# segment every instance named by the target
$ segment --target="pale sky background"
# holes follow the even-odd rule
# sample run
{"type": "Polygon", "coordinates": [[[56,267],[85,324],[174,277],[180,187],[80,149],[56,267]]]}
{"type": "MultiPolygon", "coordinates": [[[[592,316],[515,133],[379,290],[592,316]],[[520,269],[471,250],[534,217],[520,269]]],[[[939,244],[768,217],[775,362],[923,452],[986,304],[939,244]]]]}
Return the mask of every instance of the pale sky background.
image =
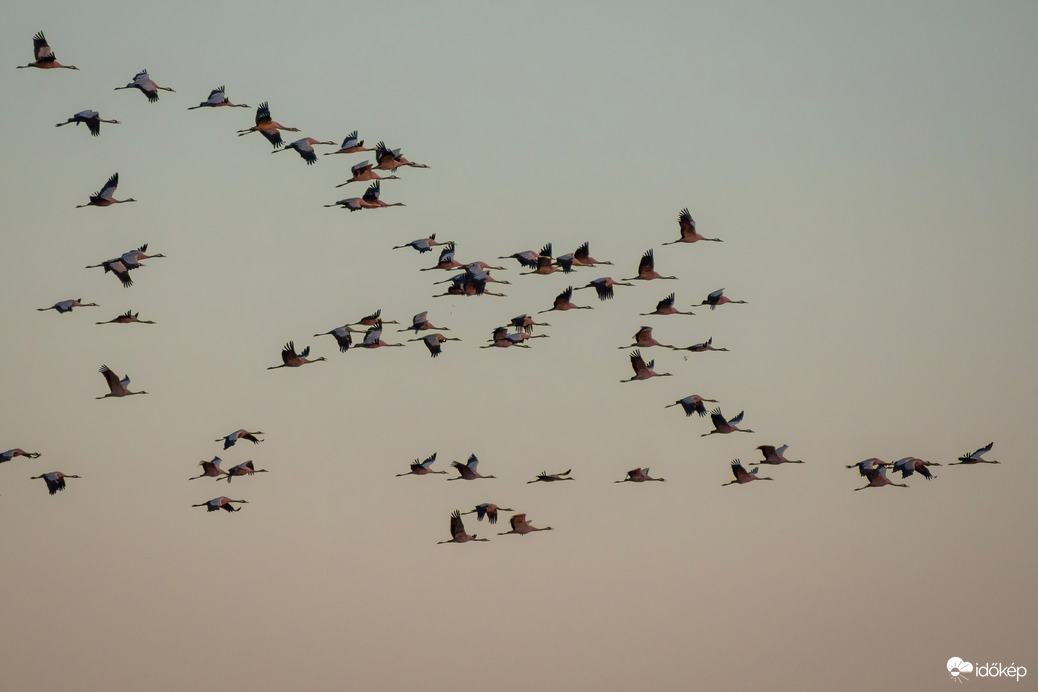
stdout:
{"type": "Polygon", "coordinates": [[[947,658],[1038,667],[1033,436],[1038,174],[1035,2],[852,3],[252,3],[20,3],[5,8],[0,79],[5,109],[0,201],[5,211],[1,447],[43,452],[0,465],[1,690],[314,690],[948,689],[947,658]],[[274,157],[261,135],[236,136],[266,99],[275,119],[317,139],[338,141],[355,128],[370,147],[381,139],[429,168],[383,184],[382,199],[408,206],[352,213],[321,205],[363,193],[366,183],[334,189],[367,154],[325,157],[309,168],[293,151],[274,157]],[[508,259],[503,298],[433,299],[436,255],[390,248],[429,234],[456,241],[463,262],[553,245],[558,255],[590,240],[592,255],[615,266],[523,278],[508,259]],[[618,289],[611,303],[577,292],[595,310],[554,313],[531,350],[477,349],[509,317],[545,309],[568,284],[631,276],[650,247],[660,272],[681,278],[618,289]],[[341,354],[324,332],[376,310],[404,324],[420,310],[461,338],[434,361],[422,345],[341,354]],[[864,481],[845,464],[913,455],[945,464],[993,440],[995,465],[937,467],[937,480],[853,493],[864,481]],[[556,530],[518,538],[466,516],[466,528],[492,542],[447,546],[449,515],[484,501],[511,507],[556,530]],[[686,345],[712,338],[729,353],[646,352],[669,377],[633,383],[625,345],[643,323],[663,342],[686,345]],[[756,434],[701,437],[711,426],[665,405],[694,392],[717,400],[756,434]],[[758,444],[783,445],[806,464],[762,469],[776,481],[727,487],[730,459],[756,460],[758,444]],[[434,451],[440,471],[476,452],[492,480],[445,483],[446,476],[394,477],[434,451]],[[673,290],[684,309],[718,288],[749,302],[687,317],[639,317],[673,290]],[[92,265],[145,243],[157,253],[127,289],[92,265]],[[248,459],[271,472],[227,483],[186,479],[217,453],[228,467],[248,459]],[[15,70],[32,59],[32,35],[41,29],[68,70],[15,70]],[[329,362],[267,372],[289,339],[329,362]],[[84,128],[53,126],[88,107],[119,121],[92,139],[84,128]],[[125,206],[76,209],[117,170],[125,206]],[[104,401],[103,362],[149,395],[104,401]],[[703,234],[726,242],[676,245],[678,212],[687,205],[703,234]],[[163,87],[158,104],[122,87],[143,67],[163,87]],[[265,443],[222,450],[214,440],[238,428],[265,431],[265,443]],[[55,470],[83,476],[54,498],[32,476],[55,470]],[[254,108],[187,110],[223,83],[231,100],[254,108]],[[234,516],[190,507],[222,494],[250,501],[234,516]],[[613,484],[634,466],[648,466],[668,483],[613,484]],[[35,309],[77,297],[102,304],[63,315],[35,309]],[[538,472],[570,469],[576,482],[526,485],[538,472]],[[129,309],[159,324],[94,326],[129,309]]]}

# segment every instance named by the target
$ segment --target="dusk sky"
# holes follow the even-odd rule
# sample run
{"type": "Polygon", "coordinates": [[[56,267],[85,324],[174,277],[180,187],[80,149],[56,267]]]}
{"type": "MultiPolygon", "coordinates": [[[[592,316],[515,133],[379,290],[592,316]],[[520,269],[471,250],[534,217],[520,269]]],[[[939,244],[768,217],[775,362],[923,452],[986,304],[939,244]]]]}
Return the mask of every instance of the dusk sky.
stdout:
{"type": "MultiPolygon", "coordinates": [[[[0,554],[4,555],[2,690],[422,690],[949,689],[948,659],[1038,668],[1036,467],[1026,450],[1037,386],[1038,137],[1037,4],[956,2],[330,3],[292,4],[17,4],[4,12],[0,89],[6,100],[0,203],[5,211],[0,447],[41,453],[0,464],[0,554]],[[405,167],[381,186],[381,200],[406,206],[352,212],[323,206],[365,192],[367,182],[336,188],[371,152],[319,157],[315,166],[249,133],[260,101],[295,139],[383,141],[426,169],[405,167]],[[513,316],[549,309],[558,293],[600,277],[631,278],[648,249],[667,280],[635,281],[607,301],[577,290],[573,302],[595,309],[544,313],[528,349],[479,348],[513,316]],[[439,255],[392,247],[431,235],[456,242],[458,260],[497,263],[500,297],[432,297],[455,272],[428,271],[439,255]],[[465,529],[491,541],[447,545],[451,512],[488,502],[512,508],[546,531],[520,537],[466,514],[465,529]],[[528,277],[508,255],[552,243],[556,257],[587,241],[602,266],[528,277]],[[901,487],[871,488],[849,465],[873,456],[890,462],[911,455],[937,463],[934,480],[889,474],[901,487]],[[631,383],[630,338],[643,324],[677,347],[712,340],[727,353],[643,348],[663,377],[631,383]],[[382,339],[407,347],[340,351],[327,332],[379,309],[388,321],[382,339]],[[731,460],[758,461],[757,445],[784,445],[799,464],[760,467],[773,481],[728,486],[731,460]],[[693,393],[712,399],[753,434],[708,435],[711,422],[666,405],[693,393]],[[142,245],[166,258],[146,260],[127,289],[95,265],[142,245]],[[422,310],[453,340],[436,359],[403,328],[422,310]],[[216,454],[227,468],[248,460],[269,472],[227,481],[193,477],[216,454]],[[42,29],[63,69],[14,69],[32,60],[32,36],[42,29]],[[107,400],[102,363],[149,394],[107,400]],[[287,341],[327,361],[271,371],[287,341]],[[77,209],[117,171],[122,204],[77,209]],[[686,206],[702,235],[725,241],[671,244],[686,206]],[[143,68],[164,90],[155,104],[125,85],[143,68]],[[494,479],[446,482],[471,453],[494,479]],[[192,506],[222,495],[249,501],[234,515],[192,506]],[[52,471],[81,476],[52,498],[38,475],[52,471]],[[120,124],[54,127],[86,108],[120,124]],[[691,316],[643,316],[670,292],[691,316]],[[222,84],[237,107],[189,109],[222,84]],[[993,464],[947,465],[994,440],[993,464]],[[240,427],[265,434],[224,451],[217,439],[240,427]],[[100,304],[63,314],[41,309],[72,297],[100,304]],[[436,451],[435,475],[395,477],[436,451]],[[614,483],[639,466],[667,483],[614,483]],[[528,484],[538,473],[570,470],[574,482],[528,484]],[[103,324],[128,309],[157,324],[103,324]],[[712,290],[747,304],[698,306],[712,290]]],[[[971,676],[972,690],[1009,684],[971,676]]]]}

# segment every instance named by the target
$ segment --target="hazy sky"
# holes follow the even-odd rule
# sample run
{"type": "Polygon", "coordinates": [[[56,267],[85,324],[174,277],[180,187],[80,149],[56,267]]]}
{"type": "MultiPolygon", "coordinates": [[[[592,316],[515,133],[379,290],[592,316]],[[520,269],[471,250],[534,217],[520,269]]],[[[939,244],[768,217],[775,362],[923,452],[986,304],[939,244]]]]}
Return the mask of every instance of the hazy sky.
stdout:
{"type": "MultiPolygon", "coordinates": [[[[1026,450],[1036,389],[1038,161],[1037,7],[1033,2],[789,3],[333,3],[14,4],[4,12],[0,85],[6,102],[0,202],[5,210],[1,446],[43,453],[0,465],[0,552],[4,557],[2,690],[356,689],[360,690],[949,689],[948,658],[1038,667],[1035,465],[1026,450]],[[406,169],[382,187],[382,200],[407,206],[354,213],[322,206],[364,192],[362,182],[335,189],[369,153],[320,158],[313,167],[253,134],[238,138],[262,100],[296,136],[338,141],[355,128],[370,147],[380,140],[430,169],[406,169]],[[430,234],[456,242],[459,260],[488,260],[552,242],[557,256],[590,240],[592,255],[615,265],[546,276],[519,276],[517,262],[503,259],[506,298],[437,298],[436,255],[390,248],[430,234]],[[548,307],[565,286],[634,275],[640,254],[652,248],[659,273],[680,278],[619,288],[611,303],[580,290],[574,300],[596,309],[549,313],[531,349],[480,349],[498,324],[548,307]],[[420,310],[460,339],[434,361],[422,345],[341,353],[325,332],[376,310],[405,325],[420,310]],[[853,493],[864,481],[846,464],[914,455],[944,464],[993,440],[995,465],[936,467],[937,480],[853,493]],[[519,537],[466,516],[466,528],[491,542],[447,545],[450,512],[486,501],[513,508],[554,531],[519,537]],[[632,383],[626,346],[643,323],[663,342],[684,346],[711,338],[728,353],[645,350],[670,377],[632,383]],[[776,481],[726,487],[731,459],[757,460],[757,444],[783,445],[806,464],[763,468],[776,481]],[[665,406],[693,392],[714,399],[756,433],[704,436],[710,423],[665,406]],[[492,480],[445,482],[445,475],[394,477],[434,451],[439,471],[475,452],[492,480]],[[134,272],[130,289],[99,269],[83,269],[143,244],[165,256],[134,272]],[[683,310],[719,288],[748,303],[672,317],[640,317],[673,290],[683,310]],[[228,467],[249,459],[270,472],[228,483],[188,478],[217,453],[228,467]],[[102,362],[150,394],[105,401],[102,362]],[[267,372],[287,340],[328,362],[267,372]],[[53,127],[84,108],[121,121],[91,138],[84,127],[53,127]],[[40,29],[67,70],[24,69],[40,29]],[[118,170],[124,205],[76,210],[118,170]],[[670,245],[685,206],[703,234],[726,242],[670,245]],[[189,110],[218,86],[253,108],[189,110]],[[156,104],[124,86],[143,67],[164,87],[156,104]],[[215,440],[238,428],[264,431],[264,443],[223,449],[215,440]],[[250,502],[233,516],[190,506],[223,494],[250,502]],[[51,471],[82,475],[54,498],[34,476],[51,471]],[[63,315],[35,310],[71,297],[101,304],[63,315]],[[527,485],[538,472],[571,469],[576,482],[527,485]],[[641,465],[668,483],[613,484],[641,465]],[[131,309],[157,325],[94,325],[131,309]]],[[[387,342],[412,337],[387,324],[387,342]]]]}

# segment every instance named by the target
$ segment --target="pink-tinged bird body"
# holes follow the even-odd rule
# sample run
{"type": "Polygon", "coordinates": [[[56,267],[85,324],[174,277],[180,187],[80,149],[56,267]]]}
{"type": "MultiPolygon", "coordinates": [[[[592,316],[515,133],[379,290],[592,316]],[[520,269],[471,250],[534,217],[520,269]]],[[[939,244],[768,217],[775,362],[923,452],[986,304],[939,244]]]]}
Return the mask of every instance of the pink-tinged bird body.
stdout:
{"type": "Polygon", "coordinates": [[[731,463],[731,467],[735,480],[722,484],[722,487],[727,485],[738,484],[744,484],[754,480],[775,480],[769,477],[758,477],[759,468],[754,468],[751,472],[747,472],[741,464],[740,459],[733,459],[731,463]]]}
{"type": "MultiPolygon", "coordinates": [[[[436,235],[435,233],[426,238],[418,239],[402,245],[393,247],[392,249],[400,249],[410,247],[422,254],[431,251],[433,247],[443,245],[453,245],[453,241],[436,241],[436,235]]],[[[460,264],[456,266],[462,266],[460,264]]]]}
{"type": "Polygon", "coordinates": [[[514,534],[523,535],[537,531],[548,531],[553,530],[551,526],[539,528],[537,528],[528,523],[525,512],[518,514],[514,514],[510,519],[511,530],[497,534],[502,535],[514,534]]]}
{"type": "Polygon", "coordinates": [[[47,311],[53,309],[60,314],[69,313],[76,307],[99,306],[95,303],[83,303],[81,298],[77,299],[72,299],[61,301],[49,307],[43,308],[37,308],[38,311],[47,311]]]}
{"type": "Polygon", "coordinates": [[[498,259],[507,259],[514,258],[519,262],[521,267],[531,268],[532,269],[538,267],[538,260],[540,256],[537,252],[530,250],[527,251],[517,252],[507,256],[498,257],[498,259]]]}
{"type": "Polygon", "coordinates": [[[342,187],[353,182],[362,182],[380,180],[399,179],[397,175],[381,176],[373,170],[373,166],[368,160],[352,165],[351,169],[352,177],[346,181],[335,186],[336,187],[342,187]]]}
{"type": "Polygon", "coordinates": [[[516,331],[520,331],[532,335],[534,326],[552,326],[548,323],[538,323],[534,321],[534,318],[526,314],[522,314],[511,319],[510,324],[516,331]]]}
{"type": "Polygon", "coordinates": [[[734,432],[742,432],[751,433],[755,431],[747,429],[742,429],[735,426],[743,420],[744,412],[741,412],[736,416],[729,420],[725,419],[719,406],[711,411],[711,421],[715,429],[700,436],[707,436],[713,434],[726,434],[734,432]]]}
{"type": "Polygon", "coordinates": [[[130,379],[128,375],[121,379],[106,365],[102,365],[99,370],[104,376],[110,390],[110,393],[94,398],[101,399],[111,397],[122,397],[140,394],[148,394],[144,391],[134,392],[129,390],[130,379]]]}
{"type": "Polygon", "coordinates": [[[397,330],[401,332],[413,330],[415,334],[423,330],[432,330],[436,329],[449,330],[449,328],[437,327],[427,320],[428,311],[423,311],[413,316],[411,327],[397,330]]]}
{"type": "Polygon", "coordinates": [[[628,346],[617,347],[621,349],[634,347],[643,348],[658,346],[669,348],[676,348],[671,345],[659,343],[652,335],[652,327],[647,326],[643,326],[633,335],[634,343],[628,346]]]}
{"type": "Polygon", "coordinates": [[[609,265],[614,264],[609,261],[599,261],[589,255],[589,242],[585,242],[574,252],[572,262],[573,266],[582,266],[609,265]]]}
{"type": "Polygon", "coordinates": [[[612,299],[614,294],[613,286],[631,286],[635,285],[628,282],[619,282],[614,280],[610,277],[603,277],[593,280],[583,287],[579,287],[575,290],[580,290],[586,288],[594,288],[600,300],[603,301],[612,299]]]}
{"type": "Polygon", "coordinates": [[[355,130],[346,136],[338,150],[333,152],[325,152],[325,155],[338,154],[345,154],[369,151],[373,151],[373,149],[363,147],[364,141],[358,139],[358,131],[355,130]]]}
{"type": "Polygon", "coordinates": [[[380,170],[392,171],[404,166],[419,168],[429,168],[424,164],[418,164],[410,161],[405,157],[401,155],[401,149],[389,149],[381,140],[375,147],[376,165],[373,167],[380,170]]]}
{"type": "Polygon", "coordinates": [[[165,258],[165,255],[160,253],[152,255],[147,254],[148,245],[144,244],[137,249],[125,252],[119,257],[106,260],[96,265],[88,265],[84,268],[103,268],[105,273],[112,272],[120,281],[124,287],[131,287],[133,283],[128,272],[143,266],[141,262],[146,259],[165,258]]]}
{"type": "Polygon", "coordinates": [[[57,60],[48,43],[42,31],[33,36],[34,50],[34,62],[24,65],[16,66],[19,68],[33,67],[43,69],[63,68],[68,69],[77,70],[77,66],[60,64],[57,60]]]}
{"type": "Polygon", "coordinates": [[[311,348],[307,347],[301,352],[297,354],[294,346],[294,342],[290,341],[283,347],[281,355],[283,361],[282,365],[270,366],[266,369],[275,369],[283,367],[298,367],[307,364],[326,360],[324,356],[313,359],[307,359],[311,348]]]}
{"type": "Polygon", "coordinates": [[[887,462],[877,458],[869,458],[856,463],[846,466],[847,469],[856,468],[859,470],[859,474],[863,477],[867,476],[867,473],[878,468],[888,466],[887,462]]]}
{"type": "Polygon", "coordinates": [[[281,147],[284,143],[279,131],[299,132],[298,128],[284,126],[277,122],[272,120],[269,109],[268,102],[264,102],[259,105],[255,114],[255,126],[242,130],[238,130],[238,136],[242,136],[253,132],[259,132],[273,145],[275,149],[281,147]]]}
{"type": "Polygon", "coordinates": [[[686,347],[680,347],[670,346],[675,350],[686,350],[692,352],[719,351],[728,351],[728,348],[718,348],[712,346],[712,336],[707,341],[699,343],[686,347]]]}
{"type": "Polygon", "coordinates": [[[966,454],[959,457],[957,461],[948,465],[958,465],[965,464],[970,465],[980,463],[996,464],[1000,463],[999,461],[982,459],[983,455],[990,451],[993,447],[993,441],[984,447],[978,449],[972,453],[966,454]]]}
{"type": "Polygon", "coordinates": [[[92,136],[100,136],[100,123],[120,124],[118,120],[109,120],[101,118],[97,111],[89,110],[84,110],[77,113],[65,121],[67,122],[58,123],[54,126],[59,127],[72,123],[78,124],[82,123],[86,125],[88,130],[92,136]]]}
{"type": "Polygon", "coordinates": [[[701,305],[709,305],[710,309],[714,310],[717,306],[729,303],[736,304],[746,304],[746,301],[742,300],[732,300],[723,295],[724,288],[711,292],[706,299],[701,302],[701,305]]]}
{"type": "Polygon", "coordinates": [[[387,203],[380,200],[380,180],[375,180],[368,188],[362,197],[349,198],[337,201],[333,204],[323,205],[326,207],[339,207],[350,210],[351,212],[365,209],[369,209],[398,206],[407,206],[401,202],[387,203]]]}
{"type": "Polygon", "coordinates": [[[653,368],[654,366],[654,360],[647,363],[642,357],[639,350],[635,350],[630,355],[631,365],[636,375],[626,380],[621,380],[621,382],[628,382],[638,380],[644,380],[659,376],[672,376],[672,373],[656,373],[653,368]]]}
{"type": "Polygon", "coordinates": [[[697,413],[701,417],[706,417],[707,411],[704,402],[719,403],[717,400],[703,398],[696,394],[692,394],[676,401],[675,403],[664,406],[666,407],[672,407],[677,405],[681,405],[687,418],[697,413]]]}
{"type": "Polygon", "coordinates": [[[552,253],[552,243],[547,243],[542,248],[540,252],[533,261],[532,271],[523,273],[523,275],[546,275],[561,271],[568,273],[572,265],[571,259],[555,264],[552,253]]]}
{"type": "Polygon", "coordinates": [[[320,144],[335,145],[334,141],[321,141],[308,137],[293,141],[282,149],[277,149],[271,152],[272,154],[292,150],[296,150],[308,165],[312,165],[317,162],[317,157],[313,149],[313,144],[320,144]]]}
{"type": "Polygon", "coordinates": [[[669,279],[673,280],[678,278],[675,276],[664,276],[655,271],[654,266],[654,254],[652,248],[644,253],[639,263],[637,276],[626,279],[623,281],[638,280],[669,279]]]}
{"type": "Polygon", "coordinates": [[[236,512],[241,510],[241,507],[234,508],[231,503],[247,504],[246,500],[234,500],[225,496],[221,496],[212,499],[204,503],[195,504],[191,507],[206,507],[207,512],[217,511],[222,509],[228,512],[236,512]]]}
{"type": "Polygon", "coordinates": [[[37,452],[28,452],[20,448],[14,448],[0,453],[0,464],[11,460],[16,457],[23,457],[31,459],[38,458],[42,454],[37,452]]]}
{"type": "Polygon", "coordinates": [[[377,322],[366,330],[364,338],[361,342],[354,344],[354,348],[358,348],[373,349],[383,347],[399,347],[405,345],[401,343],[387,343],[380,338],[383,331],[383,326],[382,322],[377,322]]]}
{"type": "Polygon", "coordinates": [[[487,479],[496,477],[492,475],[481,475],[477,470],[479,461],[475,454],[472,454],[464,464],[458,461],[452,461],[452,467],[458,470],[459,476],[447,479],[449,481],[462,479],[467,480],[473,480],[483,478],[487,479]]]}
{"type": "Polygon", "coordinates": [[[805,463],[801,460],[790,460],[785,457],[784,453],[789,446],[785,444],[777,448],[771,445],[761,445],[756,448],[761,451],[763,458],[761,461],[750,463],[757,465],[763,464],[776,465],[786,463],[805,463]]]}
{"type": "Polygon", "coordinates": [[[349,323],[349,325],[360,325],[368,327],[385,324],[398,324],[398,322],[394,320],[387,320],[381,317],[381,309],[378,309],[370,314],[353,323],[349,323]]]}
{"type": "Polygon", "coordinates": [[[872,487],[892,486],[899,487],[908,487],[908,485],[903,483],[895,483],[889,480],[886,476],[886,464],[879,464],[874,468],[867,471],[864,474],[868,481],[868,485],[853,489],[856,491],[872,487]]]}
{"type": "Polygon", "coordinates": [[[571,285],[555,298],[552,308],[537,312],[540,314],[552,311],[565,311],[573,309],[593,309],[593,306],[580,306],[572,303],[572,297],[574,289],[571,285]]]}
{"type": "Polygon", "coordinates": [[[163,90],[173,92],[175,91],[171,88],[157,85],[150,77],[147,70],[145,69],[137,73],[132,81],[123,87],[116,87],[115,90],[126,89],[137,89],[144,93],[149,102],[153,103],[159,101],[158,90],[163,90]]]}
{"type": "Polygon", "coordinates": [[[513,333],[509,333],[507,327],[501,326],[494,329],[489,344],[479,348],[504,348],[515,346],[525,348],[530,348],[529,344],[524,343],[528,340],[534,338],[547,338],[548,335],[543,334],[539,335],[533,335],[525,331],[518,331],[513,333]]]}
{"type": "Polygon", "coordinates": [[[485,516],[490,524],[497,524],[498,512],[513,512],[513,509],[500,507],[492,503],[481,503],[471,510],[460,514],[462,515],[476,513],[478,521],[482,521],[485,516]]]}
{"type": "Polygon", "coordinates": [[[439,541],[438,544],[455,543],[463,543],[473,541],[487,541],[490,539],[482,538],[477,538],[476,534],[467,534],[459,511],[455,510],[451,515],[450,530],[452,538],[447,541],[439,541]]]}
{"type": "Polygon", "coordinates": [[[446,474],[449,473],[445,470],[432,470],[431,465],[436,461],[437,453],[434,453],[421,462],[416,458],[414,463],[410,464],[410,471],[405,473],[396,474],[396,477],[411,475],[446,474]]]}
{"type": "Polygon", "coordinates": [[[614,482],[615,483],[631,482],[640,483],[650,481],[666,482],[664,478],[651,477],[649,474],[650,469],[647,467],[642,468],[636,468],[628,471],[625,478],[614,482]]]}
{"type": "Polygon", "coordinates": [[[120,200],[114,198],[114,194],[119,182],[119,176],[116,171],[108,180],[101,190],[90,196],[88,204],[77,205],[76,209],[91,206],[105,207],[115,204],[133,202],[137,201],[131,198],[120,200]]]}
{"type": "Polygon", "coordinates": [[[248,460],[229,469],[226,474],[226,479],[229,484],[234,476],[241,476],[252,475],[255,473],[269,472],[265,469],[255,469],[253,460],[248,460]]]}
{"type": "Polygon", "coordinates": [[[699,234],[696,230],[695,224],[687,207],[680,212],[678,219],[680,235],[678,240],[662,243],[666,245],[680,243],[693,243],[699,241],[704,241],[723,242],[718,238],[707,238],[699,234]]]}
{"type": "Polygon", "coordinates": [[[197,464],[202,467],[203,471],[200,475],[187,479],[189,480],[193,480],[205,477],[212,477],[217,478],[228,473],[220,468],[222,460],[219,456],[214,456],[213,460],[205,461],[201,461],[197,464]]]}
{"type": "Polygon", "coordinates": [[[551,482],[573,480],[575,479],[570,474],[572,469],[567,469],[565,472],[549,474],[544,471],[537,475],[535,479],[527,482],[529,484],[539,482],[551,482]]]}
{"type": "Polygon", "coordinates": [[[255,436],[265,434],[261,431],[257,431],[251,432],[244,429],[239,429],[229,434],[222,438],[218,438],[213,441],[223,442],[223,449],[225,450],[236,444],[237,440],[247,440],[257,444],[263,441],[255,436]]]}
{"type": "Polygon", "coordinates": [[[355,331],[362,332],[365,330],[355,330],[349,325],[343,325],[327,332],[314,334],[314,336],[331,335],[334,337],[341,352],[343,353],[347,352],[353,343],[351,333],[355,331]]]}
{"type": "Polygon", "coordinates": [[[655,315],[671,315],[675,314],[688,315],[696,315],[692,312],[683,312],[674,307],[675,299],[675,293],[671,293],[669,296],[658,302],[655,310],[650,313],[641,313],[640,316],[655,315]]]}
{"type": "Polygon", "coordinates": [[[155,324],[154,321],[139,319],[139,312],[128,311],[110,320],[106,321],[94,322],[99,325],[112,323],[119,324],[137,323],[146,324],[155,324]]]}
{"type": "Polygon", "coordinates": [[[447,337],[440,333],[433,333],[426,336],[407,340],[410,341],[423,341],[430,353],[431,357],[436,358],[442,353],[442,344],[451,340],[460,341],[460,338],[447,337]]]}
{"type": "Polygon", "coordinates": [[[236,107],[249,108],[248,104],[233,104],[225,94],[225,86],[220,86],[219,88],[212,90],[206,101],[202,102],[197,106],[189,107],[188,110],[198,109],[205,107],[236,107]]]}
{"type": "Polygon", "coordinates": [[[65,489],[66,483],[65,479],[70,478],[81,478],[81,476],[67,474],[60,472],[50,472],[34,477],[29,478],[34,480],[39,479],[44,479],[50,495],[55,495],[56,493],[65,489]]]}
{"type": "Polygon", "coordinates": [[[894,462],[892,467],[893,471],[902,473],[902,478],[906,478],[917,472],[928,480],[932,480],[937,477],[929,471],[928,466],[938,466],[942,464],[934,462],[929,462],[919,458],[913,457],[905,457],[894,462]]]}

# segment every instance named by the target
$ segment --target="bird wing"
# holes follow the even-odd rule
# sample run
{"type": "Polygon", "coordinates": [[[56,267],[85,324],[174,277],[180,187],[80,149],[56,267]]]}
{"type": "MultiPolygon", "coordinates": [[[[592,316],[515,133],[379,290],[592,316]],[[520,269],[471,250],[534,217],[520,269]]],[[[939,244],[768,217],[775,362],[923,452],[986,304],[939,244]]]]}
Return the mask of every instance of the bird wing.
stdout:
{"type": "Polygon", "coordinates": [[[369,202],[373,202],[378,201],[380,194],[380,181],[377,180],[371,184],[364,194],[362,199],[369,202]]]}
{"type": "Polygon", "coordinates": [[[347,135],[345,139],[344,139],[340,148],[343,149],[347,149],[358,145],[358,131],[354,130],[353,132],[347,135]]]}
{"type": "Polygon", "coordinates": [[[477,468],[479,461],[475,454],[471,454],[465,465],[472,471],[475,472],[477,468]]]}
{"type": "Polygon", "coordinates": [[[268,105],[268,102],[262,102],[258,107],[256,112],[255,121],[256,125],[258,126],[271,121],[271,117],[268,105]]]}
{"type": "Polygon", "coordinates": [[[352,166],[351,171],[355,177],[372,169],[373,165],[367,160],[366,160],[352,166]]]}
{"type": "Polygon", "coordinates": [[[667,297],[657,303],[657,310],[673,307],[675,302],[675,298],[676,294],[672,293],[667,297]]]}
{"type": "Polygon", "coordinates": [[[654,269],[654,259],[653,250],[651,249],[644,253],[639,263],[638,272],[639,275],[648,272],[652,272],[654,269]]]}
{"type": "Polygon", "coordinates": [[[34,50],[34,56],[37,62],[51,62],[56,59],[42,31],[33,36],[34,50]]]}
{"type": "Polygon", "coordinates": [[[695,234],[695,223],[690,214],[689,209],[683,209],[678,218],[679,226],[682,239],[683,238],[691,236],[695,234]]]}
{"type": "Polygon", "coordinates": [[[295,351],[294,346],[294,342],[289,341],[283,348],[281,354],[283,363],[287,364],[298,357],[295,351]]]}
{"type": "Polygon", "coordinates": [[[636,350],[630,354],[630,359],[632,367],[637,375],[641,372],[646,369],[646,364],[639,351],[636,350]]]}
{"type": "Polygon", "coordinates": [[[579,261],[582,262],[589,257],[589,242],[585,242],[580,246],[577,249],[573,254],[574,258],[579,261]]]}
{"type": "Polygon", "coordinates": [[[106,199],[112,199],[119,182],[118,173],[114,173],[102,188],[95,196],[96,196],[106,199]]]}
{"type": "Polygon", "coordinates": [[[109,369],[107,365],[102,365],[99,370],[104,376],[109,387],[112,392],[117,391],[119,384],[119,378],[114,372],[109,369]]]}
{"type": "Polygon", "coordinates": [[[741,422],[744,416],[744,411],[741,411],[738,415],[728,421],[728,424],[735,425],[741,422]]]}

